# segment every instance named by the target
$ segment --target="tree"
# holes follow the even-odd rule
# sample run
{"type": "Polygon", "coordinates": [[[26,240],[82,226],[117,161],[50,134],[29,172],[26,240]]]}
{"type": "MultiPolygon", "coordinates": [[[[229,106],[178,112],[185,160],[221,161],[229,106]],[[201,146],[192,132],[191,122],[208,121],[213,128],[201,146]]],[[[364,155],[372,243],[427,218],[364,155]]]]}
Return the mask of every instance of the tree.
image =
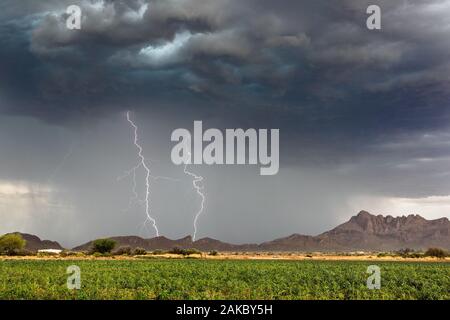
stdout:
{"type": "Polygon", "coordinates": [[[111,239],[98,239],[93,242],[92,249],[93,252],[104,253],[110,253],[114,248],[117,242],[111,239]]]}
{"type": "Polygon", "coordinates": [[[7,234],[0,237],[0,253],[6,254],[8,255],[12,255],[18,251],[22,250],[25,246],[26,245],[26,241],[24,240],[20,234],[7,234]]]}
{"type": "Polygon", "coordinates": [[[445,258],[447,254],[443,249],[437,248],[430,248],[425,252],[425,256],[436,257],[441,258],[445,258]]]}

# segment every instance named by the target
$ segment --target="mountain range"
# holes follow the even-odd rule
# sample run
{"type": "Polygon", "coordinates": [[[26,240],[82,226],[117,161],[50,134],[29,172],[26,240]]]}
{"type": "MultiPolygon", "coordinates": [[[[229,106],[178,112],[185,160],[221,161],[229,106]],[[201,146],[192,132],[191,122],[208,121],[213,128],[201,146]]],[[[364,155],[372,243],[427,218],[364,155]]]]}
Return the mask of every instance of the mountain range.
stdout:
{"type": "MultiPolygon", "coordinates": [[[[209,238],[203,238],[195,241],[189,236],[180,239],[174,240],[161,236],[147,239],[136,236],[118,236],[110,238],[117,242],[116,247],[127,246],[134,248],[139,247],[149,250],[161,249],[166,250],[176,247],[185,248],[194,248],[204,251],[216,250],[221,251],[320,251],[324,252],[339,251],[382,251],[397,250],[407,248],[424,250],[430,247],[438,247],[450,250],[450,221],[446,218],[428,220],[418,215],[411,215],[398,217],[377,215],[373,215],[366,211],[361,211],[346,222],[337,226],[333,229],[316,236],[293,234],[289,236],[258,244],[232,244],[209,238]]],[[[42,240],[35,236],[27,234],[22,234],[27,242],[27,250],[50,249],[62,249],[58,242],[42,240]]],[[[91,241],[71,249],[75,251],[88,251],[92,245],[91,241]]]]}

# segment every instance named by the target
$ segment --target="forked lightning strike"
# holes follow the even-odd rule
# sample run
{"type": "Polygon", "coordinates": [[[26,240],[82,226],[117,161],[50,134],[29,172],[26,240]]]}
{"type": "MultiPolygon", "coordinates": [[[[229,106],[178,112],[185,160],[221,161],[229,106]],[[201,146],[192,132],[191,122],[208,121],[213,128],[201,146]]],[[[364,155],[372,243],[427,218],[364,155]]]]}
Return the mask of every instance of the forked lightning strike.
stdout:
{"type": "Polygon", "coordinates": [[[152,176],[150,170],[145,161],[145,158],[143,154],[143,147],[139,144],[138,133],[138,128],[132,120],[131,120],[129,111],[127,111],[126,116],[127,120],[132,127],[134,132],[134,144],[138,150],[138,155],[139,161],[137,165],[127,173],[129,174],[133,173],[133,198],[129,200],[131,204],[132,199],[137,199],[136,184],[136,170],[141,167],[145,170],[145,197],[144,201],[145,207],[146,220],[144,224],[149,221],[153,224],[152,225],[156,232],[156,236],[159,236],[159,231],[156,224],[156,220],[151,216],[150,205],[150,179],[152,176]]]}
{"type": "Polygon", "coordinates": [[[206,197],[202,190],[205,187],[201,187],[198,183],[202,182],[204,178],[201,176],[199,176],[194,173],[187,170],[187,167],[190,162],[191,154],[192,153],[188,152],[188,159],[186,159],[184,167],[184,173],[192,177],[193,177],[193,179],[192,183],[197,193],[201,198],[201,205],[199,210],[196,214],[194,218],[194,225],[193,241],[195,241],[197,232],[197,222],[199,217],[202,213],[204,210],[204,205],[206,197]]]}
{"type": "MultiPolygon", "coordinates": [[[[138,201],[139,197],[137,191],[136,172],[139,168],[143,168],[145,172],[145,196],[144,200],[139,201],[145,205],[145,209],[146,219],[143,226],[145,226],[147,222],[151,222],[152,225],[156,232],[156,236],[159,236],[159,231],[157,227],[156,220],[151,216],[150,201],[150,179],[158,180],[159,179],[165,179],[174,181],[178,181],[180,180],[161,176],[153,176],[149,168],[146,163],[146,160],[143,154],[143,149],[139,142],[138,132],[138,128],[137,126],[130,117],[130,111],[127,111],[126,115],[126,119],[133,129],[134,135],[133,143],[138,150],[138,155],[139,161],[137,165],[117,179],[120,180],[131,175],[133,179],[132,196],[130,199],[127,211],[131,208],[133,202],[138,201]]],[[[189,151],[188,155],[189,159],[186,159],[183,172],[193,178],[192,185],[201,199],[200,207],[196,214],[195,214],[193,226],[194,230],[193,237],[193,241],[195,241],[197,233],[197,223],[200,216],[204,210],[206,197],[202,190],[205,188],[199,184],[204,180],[204,178],[188,170],[188,165],[190,162],[191,153],[189,151]]]]}

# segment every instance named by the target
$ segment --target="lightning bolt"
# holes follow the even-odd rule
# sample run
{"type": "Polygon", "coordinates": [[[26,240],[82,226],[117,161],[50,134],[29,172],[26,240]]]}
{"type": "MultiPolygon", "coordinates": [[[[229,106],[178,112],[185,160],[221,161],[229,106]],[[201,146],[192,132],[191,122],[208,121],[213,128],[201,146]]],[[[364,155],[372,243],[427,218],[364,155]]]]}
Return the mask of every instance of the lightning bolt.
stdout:
{"type": "Polygon", "coordinates": [[[68,150],[62,159],[59,163],[54,169],[49,176],[48,175],[47,182],[48,184],[52,182],[53,182],[54,179],[61,170],[65,164],[65,163],[72,154],[74,150],[75,144],[73,141],[68,150]]]}
{"type": "MultiPolygon", "coordinates": [[[[133,179],[132,196],[129,202],[128,207],[125,211],[129,210],[135,201],[145,204],[145,209],[146,219],[144,223],[144,228],[149,221],[151,223],[156,232],[156,236],[159,236],[159,231],[156,224],[156,220],[152,217],[150,207],[150,179],[158,180],[159,179],[163,179],[175,181],[179,181],[180,180],[168,177],[152,175],[150,170],[146,163],[146,160],[143,154],[143,149],[139,142],[138,132],[138,128],[137,126],[130,117],[130,111],[127,111],[126,118],[133,130],[134,136],[133,142],[138,151],[138,155],[139,161],[135,167],[125,172],[125,174],[116,179],[121,180],[131,175],[133,179]],[[139,168],[143,168],[145,172],[145,199],[138,201],[139,197],[138,192],[137,194],[136,172],[139,168]]],[[[186,159],[183,171],[186,175],[192,177],[192,185],[201,199],[200,207],[195,216],[193,225],[194,229],[193,237],[193,241],[195,241],[197,233],[197,223],[200,216],[203,213],[205,205],[206,197],[203,192],[204,186],[199,185],[204,179],[204,178],[188,170],[188,165],[190,161],[186,159]]],[[[189,160],[191,155],[189,151],[188,154],[189,160]]]]}
{"type": "Polygon", "coordinates": [[[192,177],[193,178],[192,183],[194,188],[201,199],[201,203],[200,208],[197,212],[194,218],[194,222],[193,224],[194,230],[193,237],[193,241],[195,241],[197,232],[197,222],[199,217],[202,213],[204,210],[204,206],[206,198],[204,192],[203,194],[202,189],[205,187],[198,184],[204,180],[203,176],[199,176],[194,173],[187,170],[187,167],[190,161],[191,155],[189,151],[187,155],[188,158],[185,162],[184,169],[184,173],[192,177]]]}
{"type": "Polygon", "coordinates": [[[122,177],[118,179],[120,179],[128,175],[133,174],[133,187],[132,191],[134,196],[130,200],[130,207],[134,200],[137,200],[138,196],[136,189],[136,172],[139,168],[143,168],[145,172],[145,197],[143,201],[145,205],[145,209],[146,219],[144,223],[145,226],[147,222],[151,222],[152,226],[155,230],[157,236],[159,236],[159,231],[157,227],[156,220],[152,217],[150,207],[150,178],[161,178],[152,176],[149,167],[147,166],[145,158],[143,154],[143,148],[139,143],[138,132],[138,128],[135,123],[131,120],[129,111],[127,111],[126,116],[127,121],[133,129],[134,137],[133,142],[138,151],[138,155],[139,161],[137,165],[129,171],[122,177]]]}
{"type": "MultiPolygon", "coordinates": [[[[116,181],[120,181],[125,178],[131,175],[132,175],[132,197],[130,197],[129,202],[127,207],[124,211],[124,213],[128,212],[132,207],[134,203],[134,202],[138,201],[137,185],[136,178],[136,170],[140,167],[136,167],[128,171],[123,175],[118,177],[116,181]]],[[[142,204],[143,201],[141,199],[140,203],[142,204]]]]}

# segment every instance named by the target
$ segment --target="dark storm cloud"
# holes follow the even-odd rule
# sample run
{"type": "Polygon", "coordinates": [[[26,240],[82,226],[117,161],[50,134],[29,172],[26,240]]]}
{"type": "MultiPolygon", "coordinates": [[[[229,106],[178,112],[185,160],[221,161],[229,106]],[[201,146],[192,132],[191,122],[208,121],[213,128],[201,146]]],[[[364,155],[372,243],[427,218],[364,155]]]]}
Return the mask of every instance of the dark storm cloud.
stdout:
{"type": "MultiPolygon", "coordinates": [[[[236,91],[245,85],[251,94],[252,88],[261,86],[272,95],[283,97],[289,93],[306,94],[321,98],[346,96],[346,90],[388,90],[395,86],[440,83],[447,77],[449,41],[447,32],[442,32],[447,24],[445,10],[438,9],[448,4],[444,1],[416,2],[394,5],[388,1],[379,2],[383,9],[383,31],[369,32],[365,27],[365,1],[345,1],[340,5],[324,1],[294,1],[270,2],[206,1],[134,1],[81,2],[83,13],[82,31],[70,31],[65,26],[64,4],[52,5],[43,3],[41,11],[33,1],[23,5],[23,11],[29,15],[21,18],[22,23],[3,17],[3,34],[13,32],[18,39],[27,33],[29,44],[20,48],[39,58],[44,76],[55,68],[75,70],[81,63],[94,72],[99,69],[110,71],[120,69],[116,82],[127,78],[137,68],[149,73],[159,70],[172,70],[178,67],[182,76],[180,85],[202,94],[201,84],[209,83],[236,86],[236,91]],[[358,87],[345,89],[345,85],[358,87]],[[420,26],[415,25],[414,21],[420,21],[420,26]],[[340,88],[332,89],[338,83],[340,88]],[[35,13],[30,13],[29,5],[35,13]]],[[[105,71],[105,77],[94,81],[101,90],[100,79],[107,83],[112,75],[105,71]]],[[[74,80],[86,83],[85,77],[68,73],[74,80]]],[[[17,20],[17,3],[11,14],[17,20]]],[[[89,70],[82,69],[77,73],[84,73],[89,70]]],[[[86,82],[95,88],[94,83],[86,82]]]]}
{"type": "Polygon", "coordinates": [[[239,123],[245,120],[246,126],[283,128],[286,150],[299,143],[314,149],[321,147],[338,157],[340,153],[328,144],[332,135],[342,149],[361,149],[382,134],[436,130],[447,123],[450,92],[450,41],[448,16],[450,1],[364,1],[348,0],[337,3],[326,1],[218,1],[196,0],[172,1],[163,0],[91,1],[77,1],[83,11],[82,30],[67,30],[65,9],[71,1],[13,2],[3,9],[1,24],[0,99],[2,112],[31,116],[58,123],[85,118],[97,118],[109,113],[131,108],[181,108],[190,111],[212,109],[211,114],[224,110],[239,123]],[[382,8],[382,30],[369,31],[366,27],[366,6],[375,3],[382,8]]]}
{"type": "Polygon", "coordinates": [[[450,49],[448,22],[449,1],[364,1],[348,0],[337,3],[326,1],[208,1],[204,0],[166,1],[77,1],[83,10],[82,31],[68,30],[65,25],[67,1],[58,2],[44,1],[11,2],[1,17],[2,48],[1,73],[3,109],[13,113],[28,114],[54,121],[66,120],[81,114],[100,115],[120,108],[123,103],[137,105],[143,103],[188,104],[191,109],[202,104],[228,106],[238,119],[255,106],[272,106],[275,114],[284,113],[295,118],[294,124],[285,123],[286,129],[319,125],[344,128],[353,132],[360,130],[377,131],[378,127],[374,122],[383,121],[383,130],[406,126],[417,126],[417,122],[435,125],[436,117],[447,114],[449,93],[450,49]],[[382,7],[382,31],[369,31],[366,27],[366,7],[374,2],[382,7]],[[406,110],[412,110],[407,121],[398,117],[406,110]],[[392,116],[387,119],[385,111],[392,116]]]}
{"type": "MultiPolygon", "coordinates": [[[[449,60],[450,46],[447,15],[449,8],[449,1],[342,1],[338,4],[328,1],[215,1],[197,0],[175,1],[150,1],[131,0],[127,1],[78,1],[83,10],[82,31],[73,31],[66,28],[64,11],[69,2],[32,1],[15,3],[2,16],[2,82],[10,84],[2,92],[7,98],[10,94],[22,102],[18,107],[13,100],[7,108],[44,117],[54,115],[57,104],[60,116],[76,114],[88,100],[91,108],[100,111],[117,98],[157,99],[164,92],[169,92],[172,100],[186,101],[186,95],[195,99],[216,99],[218,104],[226,102],[240,105],[278,104],[307,114],[302,119],[316,118],[318,114],[338,122],[340,118],[349,116],[349,109],[357,108],[372,113],[379,107],[402,108],[406,105],[423,106],[428,98],[449,97],[449,60]],[[367,31],[365,24],[367,5],[378,3],[383,10],[382,31],[367,31]],[[402,90],[401,99],[392,99],[395,90],[402,90]],[[21,95],[24,86],[28,88],[28,97],[21,95]],[[360,103],[377,99],[377,105],[360,103]],[[32,105],[39,105],[40,113],[32,105]],[[16,65],[11,67],[12,59],[16,65]]],[[[426,122],[429,111],[419,115],[426,122]]],[[[444,111],[440,105],[432,114],[444,111]]]]}
{"type": "Polygon", "coordinates": [[[196,0],[174,1],[131,1],[78,1],[83,10],[82,31],[73,31],[66,28],[64,10],[71,1],[42,1],[6,2],[1,15],[1,107],[4,112],[32,116],[55,122],[60,122],[83,116],[98,117],[110,112],[126,108],[152,105],[179,106],[193,110],[200,106],[227,108],[236,119],[247,118],[255,119],[249,126],[276,125],[283,128],[288,138],[318,141],[321,135],[342,134],[341,143],[364,141],[383,132],[435,129],[447,121],[449,92],[450,48],[447,15],[450,1],[342,1],[338,4],[327,1],[206,1],[196,0]],[[368,31],[365,25],[367,5],[378,3],[382,9],[382,31],[368,31]]]}

